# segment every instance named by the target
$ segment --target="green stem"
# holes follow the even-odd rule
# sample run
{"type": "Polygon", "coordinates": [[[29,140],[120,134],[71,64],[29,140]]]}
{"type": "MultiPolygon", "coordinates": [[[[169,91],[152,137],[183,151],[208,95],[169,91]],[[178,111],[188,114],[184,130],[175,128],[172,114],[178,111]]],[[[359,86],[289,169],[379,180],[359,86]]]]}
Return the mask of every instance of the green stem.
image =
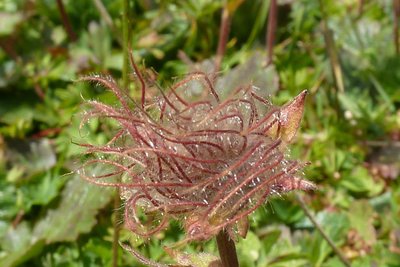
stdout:
{"type": "Polygon", "coordinates": [[[118,265],[118,259],[119,241],[119,237],[120,227],[119,223],[121,220],[121,216],[120,209],[121,203],[119,193],[119,189],[117,188],[115,193],[114,200],[114,214],[113,229],[114,233],[113,237],[112,254],[112,265],[113,267],[117,267],[118,265]]]}
{"type": "Polygon", "coordinates": [[[301,207],[305,214],[310,220],[314,226],[319,232],[322,236],[327,242],[334,252],[339,258],[346,267],[351,267],[350,263],[347,259],[342,253],[332,240],[325,232],[321,226],[316,220],[304,202],[300,194],[296,193],[296,197],[301,207]]]}
{"type": "Polygon", "coordinates": [[[129,19],[129,0],[123,0],[123,6],[122,23],[123,45],[123,66],[122,71],[123,87],[127,90],[128,90],[129,82],[129,46],[130,42],[129,19]]]}
{"type": "Polygon", "coordinates": [[[110,29],[112,31],[113,35],[118,43],[122,48],[123,44],[120,33],[117,30],[115,26],[111,17],[106,8],[101,0],[93,0],[94,5],[99,13],[100,16],[105,23],[110,29]]]}
{"type": "MultiPolygon", "coordinates": [[[[129,0],[124,0],[123,3],[122,26],[123,44],[123,62],[122,71],[123,87],[125,90],[129,90],[129,49],[130,45],[129,17],[129,0]]],[[[119,189],[117,187],[114,199],[114,212],[115,216],[113,224],[114,233],[113,240],[113,251],[112,266],[117,267],[118,265],[119,236],[120,230],[119,222],[122,220],[121,215],[120,208],[121,204],[120,195],[119,189]]]]}

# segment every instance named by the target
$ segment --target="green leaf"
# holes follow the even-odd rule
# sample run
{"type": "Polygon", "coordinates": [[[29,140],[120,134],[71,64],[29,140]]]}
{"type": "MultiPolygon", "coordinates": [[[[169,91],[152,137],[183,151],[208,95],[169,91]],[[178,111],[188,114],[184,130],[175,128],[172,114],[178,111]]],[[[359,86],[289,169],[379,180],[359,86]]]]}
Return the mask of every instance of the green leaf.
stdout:
{"type": "Polygon", "coordinates": [[[48,243],[62,241],[74,241],[80,233],[88,233],[96,222],[95,216],[100,208],[104,207],[110,200],[113,194],[111,189],[91,185],[77,176],[73,176],[66,186],[62,193],[62,198],[58,208],[53,210],[49,210],[47,214],[35,227],[33,233],[36,236],[40,236],[44,237],[48,243]]]}
{"type": "Polygon", "coordinates": [[[365,200],[361,200],[353,202],[349,209],[348,216],[350,223],[351,227],[355,229],[360,236],[361,236],[368,246],[372,246],[376,243],[377,235],[376,231],[373,225],[374,211],[371,205],[365,200]]]}
{"type": "Polygon", "coordinates": [[[7,142],[8,147],[7,151],[8,157],[8,162],[14,166],[11,172],[8,176],[9,181],[15,181],[22,177],[26,180],[29,180],[29,178],[43,171],[48,170],[56,164],[56,157],[49,139],[43,138],[45,139],[33,140],[26,140],[14,139],[7,142]]]}
{"type": "Polygon", "coordinates": [[[26,223],[22,223],[15,231],[11,228],[2,241],[1,245],[5,253],[0,255],[0,266],[15,266],[19,261],[28,259],[33,256],[32,251],[38,250],[41,246],[43,241],[47,244],[56,242],[67,241],[75,241],[80,234],[89,232],[96,223],[96,216],[99,210],[105,206],[110,200],[113,194],[112,190],[99,187],[88,184],[77,175],[73,175],[68,183],[62,193],[61,200],[57,208],[48,211],[46,215],[31,228],[26,223]]]}
{"type": "MultiPolygon", "coordinates": [[[[224,75],[219,79],[218,79],[216,87],[220,95],[226,96],[238,87],[244,86],[251,84],[261,89],[257,92],[260,96],[267,97],[275,94],[278,89],[279,83],[278,85],[279,78],[276,70],[273,65],[266,67],[264,66],[265,62],[265,54],[259,51],[254,52],[246,61],[234,68],[224,75]]],[[[206,64],[204,63],[202,68],[206,68],[206,64]]],[[[204,70],[207,72],[208,70],[204,70]]]]}
{"type": "Polygon", "coordinates": [[[239,256],[238,256],[241,263],[240,266],[250,266],[260,258],[261,243],[259,239],[253,232],[249,231],[245,239],[241,239],[237,245],[237,249],[239,256]]]}
{"type": "Polygon", "coordinates": [[[24,207],[26,211],[30,209],[31,206],[36,205],[47,205],[51,201],[58,196],[60,187],[65,184],[65,178],[53,175],[51,171],[47,171],[40,179],[38,183],[29,184],[21,187],[20,191],[21,191],[25,202],[24,207]]]}
{"type": "Polygon", "coordinates": [[[0,12],[0,36],[9,35],[14,32],[14,31],[16,27],[23,19],[23,17],[21,13],[12,13],[0,12]]]}
{"type": "MultiPolygon", "coordinates": [[[[334,243],[338,246],[344,243],[349,226],[349,220],[346,214],[341,213],[325,212],[321,212],[317,214],[317,220],[325,232],[334,243]]],[[[322,264],[332,251],[331,247],[328,244],[323,238],[318,231],[315,231],[310,239],[301,240],[303,247],[314,266],[321,266],[322,264]]]]}
{"type": "Polygon", "coordinates": [[[19,264],[40,253],[44,245],[44,240],[39,240],[32,237],[32,232],[27,222],[23,222],[15,228],[10,228],[6,235],[2,238],[1,243],[2,252],[0,255],[0,266],[7,267],[17,266],[19,264]]]}
{"type": "Polygon", "coordinates": [[[341,181],[340,180],[340,185],[346,188],[354,193],[361,194],[369,196],[374,196],[380,193],[384,188],[384,182],[381,180],[376,180],[371,176],[369,172],[365,167],[361,166],[356,166],[353,170],[350,175],[345,175],[341,181]]]}

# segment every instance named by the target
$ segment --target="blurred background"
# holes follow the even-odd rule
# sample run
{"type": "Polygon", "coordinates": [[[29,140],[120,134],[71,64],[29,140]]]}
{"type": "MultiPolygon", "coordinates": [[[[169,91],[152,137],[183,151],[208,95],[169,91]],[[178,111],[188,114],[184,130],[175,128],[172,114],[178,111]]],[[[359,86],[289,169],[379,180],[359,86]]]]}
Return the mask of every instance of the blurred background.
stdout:
{"type": "MultiPolygon", "coordinates": [[[[201,0],[176,1],[132,0],[0,0],[0,266],[141,266],[132,255],[123,251],[113,239],[115,225],[121,225],[121,220],[114,211],[119,210],[112,190],[96,187],[83,181],[73,172],[82,157],[82,149],[74,143],[83,139],[78,131],[79,117],[84,99],[96,99],[110,103],[110,93],[99,87],[77,82],[78,76],[99,73],[112,75],[122,84],[126,84],[123,43],[129,40],[138,64],[166,87],[185,74],[195,70],[210,71],[221,58],[218,86],[223,90],[229,90],[244,83],[254,83],[278,104],[284,103],[305,89],[309,90],[302,126],[290,152],[293,157],[311,163],[305,170],[305,177],[318,185],[318,191],[300,194],[311,214],[352,266],[400,266],[400,111],[399,0],[284,0],[280,1],[250,0],[223,1],[201,0]],[[221,32],[227,36],[225,47],[218,49],[221,32]],[[226,28],[220,26],[223,11],[228,13],[226,28]]],[[[307,216],[294,194],[271,199],[251,217],[251,228],[246,239],[238,241],[237,248],[241,266],[345,266],[307,216]]],[[[130,244],[155,261],[172,262],[162,247],[183,237],[178,223],[173,222],[168,230],[148,240],[143,240],[122,229],[119,234],[119,240],[132,240],[130,244]]],[[[217,255],[216,245],[212,241],[204,244],[192,244],[184,250],[192,253],[203,251],[217,255]]],[[[91,125],[91,141],[104,140],[105,135],[97,125],[91,125]]],[[[127,85],[138,95],[135,85],[127,85]]]]}

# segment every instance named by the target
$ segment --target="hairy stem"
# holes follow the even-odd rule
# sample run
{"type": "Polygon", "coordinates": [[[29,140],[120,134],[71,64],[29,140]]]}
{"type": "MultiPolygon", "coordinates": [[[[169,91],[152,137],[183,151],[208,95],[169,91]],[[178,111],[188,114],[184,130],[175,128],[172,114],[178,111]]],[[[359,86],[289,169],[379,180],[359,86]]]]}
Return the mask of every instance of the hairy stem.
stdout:
{"type": "Polygon", "coordinates": [[[307,207],[299,193],[296,193],[296,198],[305,214],[310,220],[314,226],[320,233],[322,236],[327,242],[334,252],[339,258],[345,266],[350,267],[352,267],[350,263],[340,250],[334,243],[332,240],[326,233],[322,228],[320,224],[318,223],[310,211],[307,207]]]}
{"type": "Polygon", "coordinates": [[[119,188],[117,188],[116,191],[114,198],[114,215],[115,215],[113,223],[113,229],[114,233],[113,235],[112,256],[112,265],[113,267],[117,267],[118,265],[118,261],[119,237],[120,227],[119,223],[121,220],[121,212],[119,211],[121,204],[121,202],[119,194],[119,188]]]}
{"type": "Polygon", "coordinates": [[[221,230],[217,236],[216,238],[219,252],[222,264],[223,267],[239,267],[239,265],[234,242],[229,236],[227,232],[225,230],[221,230]]]}
{"type": "MultiPolygon", "coordinates": [[[[123,71],[122,69],[123,87],[128,91],[129,81],[129,21],[129,0],[124,0],[123,3],[122,27],[123,29],[123,71]]],[[[113,248],[112,267],[118,267],[118,261],[119,237],[120,229],[119,222],[121,221],[122,215],[119,208],[121,204],[119,188],[116,188],[114,199],[114,212],[115,216],[113,224],[114,235],[113,236],[113,248]]]]}

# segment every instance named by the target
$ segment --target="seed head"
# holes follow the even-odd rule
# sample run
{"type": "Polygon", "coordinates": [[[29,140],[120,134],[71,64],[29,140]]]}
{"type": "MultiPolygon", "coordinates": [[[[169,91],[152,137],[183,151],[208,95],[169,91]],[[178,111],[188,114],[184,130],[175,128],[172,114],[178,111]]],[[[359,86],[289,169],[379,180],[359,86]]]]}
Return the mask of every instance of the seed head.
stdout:
{"type": "Polygon", "coordinates": [[[146,84],[132,59],[133,67],[142,87],[142,101],[139,105],[109,77],[89,76],[81,80],[99,83],[112,91],[119,101],[119,107],[110,106],[97,101],[89,101],[90,110],[84,115],[83,123],[94,118],[106,119],[117,123],[117,133],[104,145],[85,144],[86,152],[95,156],[82,166],[81,173],[84,178],[98,185],[118,187],[125,204],[125,223],[128,228],[139,235],[147,237],[160,231],[167,226],[170,219],[180,220],[186,233],[186,241],[210,239],[221,230],[226,229],[234,239],[236,232],[245,237],[247,230],[247,217],[271,196],[299,189],[304,190],[312,189],[315,185],[302,179],[298,172],[305,164],[287,157],[287,146],[293,139],[299,127],[303,112],[306,91],[301,92],[295,99],[282,107],[273,106],[270,101],[256,94],[258,89],[252,86],[239,87],[227,97],[221,98],[213,86],[211,80],[205,73],[197,72],[191,74],[164,92],[160,89],[160,97],[145,103],[145,94],[146,84]],[[104,172],[91,174],[89,170],[94,165],[102,165],[104,172]]]}

